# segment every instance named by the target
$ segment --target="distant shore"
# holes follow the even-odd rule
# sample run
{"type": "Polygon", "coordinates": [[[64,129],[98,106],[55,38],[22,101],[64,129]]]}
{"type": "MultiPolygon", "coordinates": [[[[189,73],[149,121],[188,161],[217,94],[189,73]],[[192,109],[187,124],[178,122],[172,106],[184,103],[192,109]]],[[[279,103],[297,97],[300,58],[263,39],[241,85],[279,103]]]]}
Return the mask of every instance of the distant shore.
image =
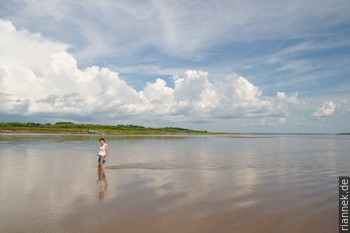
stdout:
{"type": "Polygon", "coordinates": [[[215,132],[201,131],[181,128],[171,127],[155,128],[131,125],[108,125],[86,124],[77,124],[69,122],[58,122],[54,124],[27,123],[11,122],[2,122],[0,125],[0,133],[3,134],[64,134],[87,135],[156,135],[233,135],[233,133],[223,132],[215,132]]]}
{"type": "Polygon", "coordinates": [[[69,122],[59,122],[52,124],[48,123],[44,124],[36,123],[0,122],[0,134],[47,134],[68,135],[102,135],[125,136],[169,136],[212,135],[238,138],[249,137],[270,137],[274,135],[350,135],[350,133],[327,134],[317,133],[244,133],[222,132],[213,132],[194,130],[182,128],[170,127],[156,128],[131,125],[109,125],[87,124],[77,124],[69,122]]]}
{"type": "Polygon", "coordinates": [[[272,136],[260,134],[261,135],[255,134],[228,134],[230,133],[222,134],[218,133],[212,134],[87,134],[68,132],[30,132],[18,131],[8,132],[0,131],[0,136],[12,136],[10,135],[17,136],[22,136],[20,135],[27,136],[66,136],[99,137],[154,137],[214,137],[237,138],[261,138],[272,137],[272,136]]]}

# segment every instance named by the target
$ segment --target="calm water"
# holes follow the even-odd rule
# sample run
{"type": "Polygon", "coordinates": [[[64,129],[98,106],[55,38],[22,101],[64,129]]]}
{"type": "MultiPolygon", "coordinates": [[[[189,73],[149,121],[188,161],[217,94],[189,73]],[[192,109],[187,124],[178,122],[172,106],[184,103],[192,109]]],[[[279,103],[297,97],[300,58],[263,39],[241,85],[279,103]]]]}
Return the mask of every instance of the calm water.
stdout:
{"type": "Polygon", "coordinates": [[[97,159],[98,137],[32,135],[0,135],[0,232],[161,232],[216,232],[337,232],[338,202],[338,175],[349,175],[350,136],[277,136],[257,138],[202,137],[106,137],[110,150],[110,156],[107,162],[106,180],[97,182],[97,159]]]}

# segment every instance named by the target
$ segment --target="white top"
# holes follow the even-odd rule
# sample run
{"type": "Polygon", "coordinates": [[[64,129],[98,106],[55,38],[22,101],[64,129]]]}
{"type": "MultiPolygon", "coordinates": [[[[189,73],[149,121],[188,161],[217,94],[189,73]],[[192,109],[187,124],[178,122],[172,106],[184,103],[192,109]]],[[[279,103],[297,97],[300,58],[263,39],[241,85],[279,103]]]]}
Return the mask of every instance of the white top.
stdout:
{"type": "Polygon", "coordinates": [[[106,149],[105,148],[107,144],[105,142],[105,144],[99,147],[99,150],[98,155],[101,156],[105,156],[106,154],[106,149]]]}

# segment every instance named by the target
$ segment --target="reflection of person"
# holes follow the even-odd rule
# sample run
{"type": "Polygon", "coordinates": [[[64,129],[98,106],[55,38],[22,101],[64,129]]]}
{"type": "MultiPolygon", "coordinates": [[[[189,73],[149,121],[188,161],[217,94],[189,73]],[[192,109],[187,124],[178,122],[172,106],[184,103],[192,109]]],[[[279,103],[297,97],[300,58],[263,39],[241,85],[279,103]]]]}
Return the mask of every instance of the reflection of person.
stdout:
{"type": "Polygon", "coordinates": [[[104,165],[107,159],[108,155],[108,146],[106,142],[105,144],[105,140],[104,138],[100,138],[99,141],[100,145],[98,155],[97,153],[98,159],[98,169],[100,174],[100,170],[101,170],[101,174],[104,174],[104,165]]]}
{"type": "Polygon", "coordinates": [[[98,189],[98,196],[100,200],[103,200],[108,187],[107,178],[105,174],[104,173],[100,173],[101,170],[99,168],[99,172],[98,189]]]}

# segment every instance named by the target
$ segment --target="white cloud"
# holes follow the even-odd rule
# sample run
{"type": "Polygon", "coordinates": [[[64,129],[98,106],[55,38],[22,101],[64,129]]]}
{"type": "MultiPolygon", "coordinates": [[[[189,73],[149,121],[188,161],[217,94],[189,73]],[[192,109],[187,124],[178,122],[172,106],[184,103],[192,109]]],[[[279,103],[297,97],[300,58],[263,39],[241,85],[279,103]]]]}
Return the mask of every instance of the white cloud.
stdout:
{"type": "Polygon", "coordinates": [[[275,118],[267,117],[263,117],[265,118],[262,118],[260,122],[260,126],[266,127],[265,126],[271,127],[275,127],[284,125],[286,123],[286,119],[285,117],[275,118]]]}
{"type": "Polygon", "coordinates": [[[218,118],[253,117],[279,117],[279,124],[285,124],[285,118],[288,114],[288,107],[300,103],[296,94],[290,97],[279,91],[275,97],[264,97],[260,89],[243,77],[231,74],[219,79],[210,80],[207,72],[191,70],[186,71],[183,76],[174,76],[172,80],[175,87],[169,87],[164,80],[159,78],[153,83],[148,83],[142,91],[137,91],[120,78],[118,73],[106,68],[95,66],[79,69],[76,58],[66,51],[69,46],[61,43],[52,41],[38,34],[32,34],[24,30],[18,30],[8,21],[0,21],[0,32],[2,36],[0,46],[0,97],[1,101],[0,112],[4,114],[34,115],[45,114],[64,116],[88,116],[99,119],[132,118],[161,118],[167,120],[196,121],[218,118]],[[11,40],[20,43],[11,43],[11,40]]]}
{"type": "Polygon", "coordinates": [[[297,127],[301,127],[303,128],[307,127],[311,127],[313,124],[313,122],[309,122],[306,117],[298,117],[296,122],[295,125],[297,127]]]}
{"type": "Polygon", "coordinates": [[[318,109],[318,110],[313,113],[312,116],[319,120],[320,120],[333,115],[334,114],[336,110],[336,106],[338,106],[332,101],[325,101],[318,109]]]}
{"type": "Polygon", "coordinates": [[[49,57],[52,54],[59,51],[65,51],[69,46],[65,44],[48,40],[44,38],[38,33],[31,33],[25,30],[21,30],[17,31],[12,22],[8,21],[0,20],[0,27],[1,33],[0,42],[1,50],[0,63],[2,66],[15,67],[30,67],[34,69],[41,67],[46,64],[45,59],[49,57]]]}
{"type": "Polygon", "coordinates": [[[284,125],[286,122],[286,118],[283,117],[278,120],[279,125],[284,125]]]}

